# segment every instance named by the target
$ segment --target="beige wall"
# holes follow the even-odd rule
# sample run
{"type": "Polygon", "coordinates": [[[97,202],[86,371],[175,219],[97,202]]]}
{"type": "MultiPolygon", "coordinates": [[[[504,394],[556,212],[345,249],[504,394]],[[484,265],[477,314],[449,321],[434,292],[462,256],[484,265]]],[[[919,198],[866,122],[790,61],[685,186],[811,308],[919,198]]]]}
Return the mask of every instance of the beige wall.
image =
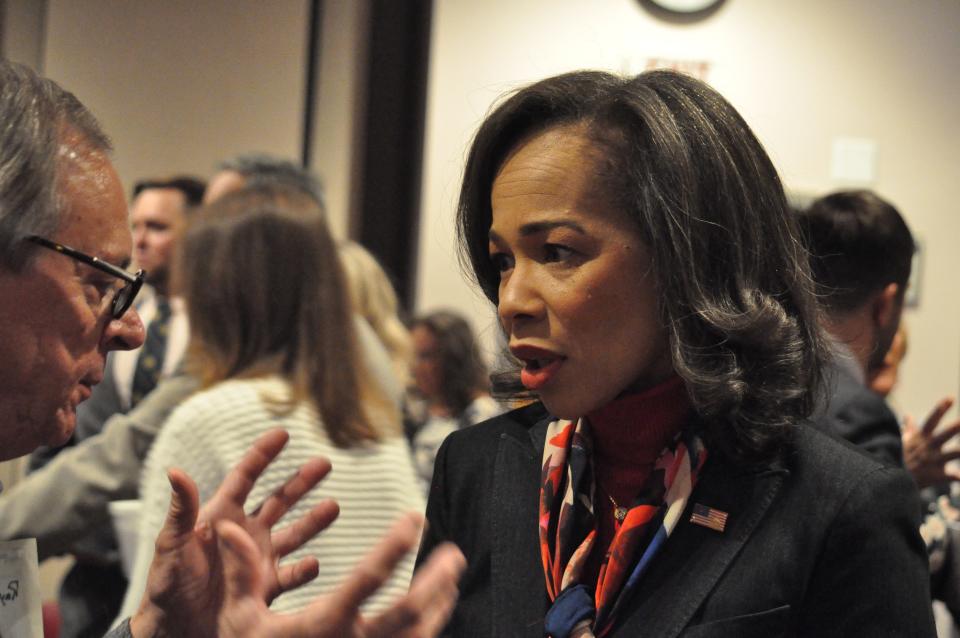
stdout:
{"type": "Polygon", "coordinates": [[[771,153],[790,188],[819,193],[839,186],[830,176],[831,147],[836,137],[870,138],[877,144],[875,189],[895,203],[925,246],[925,260],[920,307],[908,312],[912,340],[896,402],[907,410],[925,412],[937,398],[960,388],[960,302],[955,279],[960,270],[960,217],[950,190],[960,175],[960,128],[955,109],[960,100],[960,4],[952,0],[808,0],[804,2],[771,2],[767,0],[728,0],[718,12],[700,24],[678,25],[657,21],[634,0],[440,0],[435,8],[429,88],[418,299],[422,309],[450,305],[475,312],[477,326],[490,338],[495,332],[487,305],[465,287],[452,253],[452,219],[465,149],[476,126],[497,96],[514,86],[560,72],[589,67],[638,72],[650,57],[709,61],[709,81],[739,108],[771,153]]]}
{"type": "Polygon", "coordinates": [[[365,102],[365,69],[367,48],[364,43],[367,37],[366,25],[370,9],[370,0],[325,0],[323,10],[323,26],[320,39],[323,49],[318,69],[315,120],[311,167],[322,179],[325,191],[327,208],[334,234],[342,239],[348,236],[351,207],[356,200],[354,190],[357,186],[353,179],[361,159],[355,151],[355,141],[365,102]]]}
{"type": "Polygon", "coordinates": [[[45,0],[0,0],[0,9],[3,13],[2,33],[0,33],[0,41],[3,56],[19,63],[24,64],[38,71],[42,71],[45,23],[45,0]]]}
{"type": "Polygon", "coordinates": [[[299,159],[308,9],[307,0],[134,0],[49,0],[44,67],[46,74],[70,89],[98,116],[116,144],[116,164],[126,186],[138,179],[188,171],[207,177],[217,161],[239,152],[257,150],[299,159]]]}

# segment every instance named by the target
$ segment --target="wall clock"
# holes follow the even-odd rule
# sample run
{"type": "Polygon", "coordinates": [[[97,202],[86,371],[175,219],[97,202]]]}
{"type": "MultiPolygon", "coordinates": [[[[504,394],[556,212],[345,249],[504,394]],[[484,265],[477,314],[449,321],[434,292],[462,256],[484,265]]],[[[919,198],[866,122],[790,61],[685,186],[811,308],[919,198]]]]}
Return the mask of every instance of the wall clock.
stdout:
{"type": "Polygon", "coordinates": [[[723,4],[725,0],[639,0],[641,5],[655,15],[668,20],[695,21],[709,16],[723,4]]]}
{"type": "Polygon", "coordinates": [[[712,6],[721,4],[723,0],[650,0],[651,3],[665,10],[684,14],[700,12],[711,8],[712,6]]]}

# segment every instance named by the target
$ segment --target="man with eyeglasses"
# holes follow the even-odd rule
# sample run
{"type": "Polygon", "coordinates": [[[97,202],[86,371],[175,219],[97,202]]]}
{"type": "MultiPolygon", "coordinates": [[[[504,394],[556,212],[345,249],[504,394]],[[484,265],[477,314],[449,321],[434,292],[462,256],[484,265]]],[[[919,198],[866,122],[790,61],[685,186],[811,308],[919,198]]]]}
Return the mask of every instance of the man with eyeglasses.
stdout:
{"type": "MultiPolygon", "coordinates": [[[[144,323],[146,334],[144,344],[136,350],[112,352],[107,359],[102,382],[95,387],[89,399],[78,406],[76,428],[68,446],[74,446],[100,433],[111,416],[127,413],[150,394],[160,379],[173,373],[178,367],[187,344],[189,330],[183,301],[171,295],[170,272],[177,241],[193,208],[202,203],[205,183],[188,175],[173,178],[140,180],[133,188],[129,223],[133,237],[134,262],[144,271],[145,284],[133,305],[144,323]]],[[[45,541],[50,529],[8,529],[18,518],[8,516],[7,529],[0,528],[0,539],[26,535],[36,537],[40,559],[68,550],[75,561],[62,580],[57,600],[61,619],[61,638],[70,638],[101,634],[108,629],[118,614],[127,584],[120,562],[117,540],[110,524],[96,526],[96,532],[70,538],[71,548],[53,548],[45,541]]],[[[68,514],[53,518],[48,499],[41,496],[20,506],[24,521],[40,516],[62,525],[68,514]]],[[[43,447],[30,455],[28,471],[33,477],[62,451],[70,448],[43,447]]],[[[15,494],[24,499],[36,488],[25,482],[15,494]]],[[[91,471],[78,468],[84,477],[90,477],[91,471]]],[[[76,524],[90,524],[82,518],[76,524]]]]}
{"type": "Polygon", "coordinates": [[[12,458],[28,453],[40,445],[56,445],[64,443],[75,427],[77,405],[88,397],[102,376],[107,351],[139,347],[145,334],[137,313],[124,313],[142,284],[143,273],[131,274],[122,269],[130,260],[131,242],[126,226],[126,205],[120,181],[106,154],[108,141],[82,119],[74,129],[66,131],[55,167],[56,185],[41,183],[38,168],[42,158],[28,152],[24,143],[16,144],[13,156],[3,163],[0,202],[16,205],[20,211],[4,210],[0,224],[6,245],[0,277],[0,325],[3,332],[0,349],[0,421],[18,429],[0,452],[1,458],[12,458]],[[57,209],[58,198],[63,211],[59,219],[42,209],[57,209]],[[40,196],[22,202],[31,190],[40,196]]]}
{"type": "MultiPolygon", "coordinates": [[[[102,378],[106,352],[137,347],[144,339],[143,327],[135,311],[128,311],[144,275],[127,271],[132,244],[121,185],[109,158],[110,145],[92,115],[70,94],[26,69],[0,60],[0,387],[0,460],[27,454],[40,445],[59,445],[75,428],[76,407],[102,378]]],[[[462,555],[452,547],[442,548],[413,581],[410,592],[377,617],[361,618],[359,606],[386,578],[403,555],[417,543],[418,517],[403,518],[337,591],[292,616],[271,615],[266,605],[273,597],[314,577],[319,566],[309,558],[280,567],[279,560],[332,522],[336,515],[335,503],[320,504],[288,528],[270,533],[274,525],[330,468],[323,460],[311,460],[281,489],[248,515],[243,504],[253,482],[284,445],[286,434],[273,430],[259,440],[201,509],[195,485],[181,472],[170,470],[172,493],[170,514],[158,540],[144,599],[137,613],[110,636],[378,636],[433,635],[440,631],[456,597],[456,581],[463,567],[462,555]]]]}
{"type": "MultiPolygon", "coordinates": [[[[77,409],[77,425],[71,444],[99,434],[107,419],[114,414],[127,412],[149,394],[162,376],[169,376],[177,369],[185,351],[189,335],[189,330],[182,302],[170,293],[170,268],[178,237],[186,224],[189,211],[201,204],[205,188],[205,183],[188,175],[169,179],[140,181],[134,187],[130,215],[135,261],[142,273],[132,274],[120,269],[105,271],[122,279],[140,276],[140,280],[131,285],[130,291],[140,291],[133,306],[142,319],[147,339],[139,349],[115,351],[108,358],[103,382],[94,388],[91,398],[77,409]]],[[[70,247],[61,245],[39,236],[31,236],[29,241],[72,257],[97,268],[110,268],[109,264],[93,259],[70,247]]],[[[62,448],[44,448],[31,453],[29,467],[31,472],[45,466],[62,448]]]]}

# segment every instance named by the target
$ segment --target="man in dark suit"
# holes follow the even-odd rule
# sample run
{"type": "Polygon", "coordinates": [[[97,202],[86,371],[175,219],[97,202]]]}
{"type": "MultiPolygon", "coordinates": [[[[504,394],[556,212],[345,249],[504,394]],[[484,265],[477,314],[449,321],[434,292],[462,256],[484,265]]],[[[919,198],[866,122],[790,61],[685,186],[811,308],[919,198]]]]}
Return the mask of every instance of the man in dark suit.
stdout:
{"type": "Polygon", "coordinates": [[[850,441],[886,463],[903,466],[900,426],[883,398],[867,389],[866,379],[871,370],[881,366],[899,326],[915,245],[910,231],[897,209],[869,190],[836,192],[818,199],[800,213],[801,223],[806,232],[813,274],[825,312],[826,327],[834,341],[835,359],[813,421],[823,428],[850,441]]]}
{"type": "MultiPolygon", "coordinates": [[[[837,192],[818,199],[801,213],[801,221],[807,232],[813,273],[826,310],[826,326],[834,339],[836,354],[832,372],[813,421],[821,428],[846,439],[888,464],[907,467],[919,488],[933,487],[935,481],[945,483],[955,477],[945,464],[957,455],[944,447],[957,431],[957,422],[937,431],[936,426],[953,401],[941,401],[921,430],[908,424],[903,436],[897,419],[883,397],[868,388],[866,380],[884,365],[884,359],[898,330],[915,247],[911,233],[897,209],[870,191],[837,192]],[[901,441],[907,446],[906,456],[901,441]]],[[[943,523],[956,517],[944,514],[936,504],[936,495],[925,494],[928,514],[922,530],[930,559],[935,597],[945,601],[955,616],[960,608],[960,587],[956,574],[956,529],[943,523]]]]}

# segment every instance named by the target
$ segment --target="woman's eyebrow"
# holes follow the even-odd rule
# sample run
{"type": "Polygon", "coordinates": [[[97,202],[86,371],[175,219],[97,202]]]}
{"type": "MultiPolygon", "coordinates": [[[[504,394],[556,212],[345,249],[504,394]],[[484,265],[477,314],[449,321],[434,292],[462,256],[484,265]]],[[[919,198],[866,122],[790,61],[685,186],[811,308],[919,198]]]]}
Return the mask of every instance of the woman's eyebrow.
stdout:
{"type": "MultiPolygon", "coordinates": [[[[519,230],[520,236],[525,237],[548,231],[557,228],[568,228],[580,234],[587,234],[582,225],[572,220],[545,220],[541,221],[530,222],[521,226],[519,230]]],[[[496,241],[501,240],[500,235],[491,228],[488,233],[488,237],[490,241],[496,241]]]]}
{"type": "Polygon", "coordinates": [[[569,228],[581,234],[586,234],[584,228],[578,223],[572,220],[550,220],[548,221],[538,221],[525,224],[520,227],[519,232],[520,236],[528,236],[548,231],[557,228],[569,228]]]}

